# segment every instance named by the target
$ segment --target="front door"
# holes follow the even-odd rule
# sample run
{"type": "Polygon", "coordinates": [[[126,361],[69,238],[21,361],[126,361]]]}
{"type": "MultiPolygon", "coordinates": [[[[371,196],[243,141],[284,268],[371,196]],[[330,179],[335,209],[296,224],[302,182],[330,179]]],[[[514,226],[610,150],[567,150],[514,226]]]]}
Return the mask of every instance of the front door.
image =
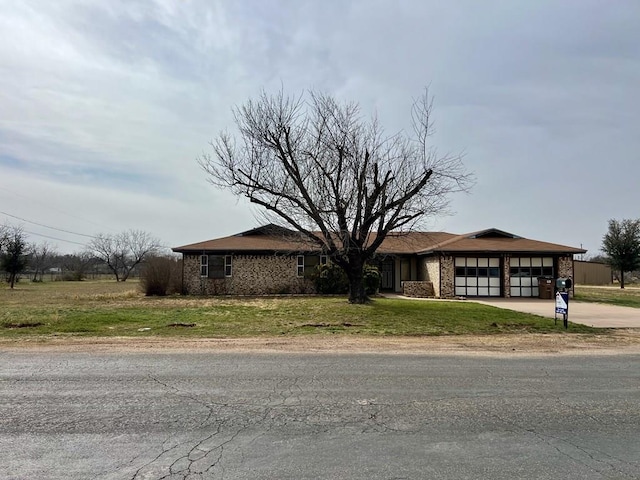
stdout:
{"type": "Polygon", "coordinates": [[[394,259],[390,257],[383,259],[381,266],[381,281],[380,290],[394,290],[394,259]]]}

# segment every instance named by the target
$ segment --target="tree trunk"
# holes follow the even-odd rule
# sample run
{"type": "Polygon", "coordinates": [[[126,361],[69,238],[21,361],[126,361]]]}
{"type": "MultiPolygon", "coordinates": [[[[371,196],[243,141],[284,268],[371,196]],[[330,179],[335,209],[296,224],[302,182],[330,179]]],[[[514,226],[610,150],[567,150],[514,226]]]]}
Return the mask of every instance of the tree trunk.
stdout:
{"type": "Polygon", "coordinates": [[[364,304],[370,300],[366,294],[364,282],[364,262],[358,257],[350,257],[349,268],[346,273],[349,280],[349,303],[356,304],[364,304]]]}
{"type": "Polygon", "coordinates": [[[621,270],[620,283],[620,288],[623,289],[625,288],[624,277],[624,271],[621,270]]]}
{"type": "Polygon", "coordinates": [[[15,284],[16,275],[15,273],[11,273],[10,276],[10,288],[13,289],[15,284]]]}

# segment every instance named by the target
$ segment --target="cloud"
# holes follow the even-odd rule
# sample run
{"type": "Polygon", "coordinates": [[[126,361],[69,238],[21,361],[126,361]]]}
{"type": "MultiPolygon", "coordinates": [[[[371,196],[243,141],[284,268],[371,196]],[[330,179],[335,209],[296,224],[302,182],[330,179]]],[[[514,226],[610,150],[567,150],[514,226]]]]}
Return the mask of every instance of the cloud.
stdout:
{"type": "Polygon", "coordinates": [[[88,2],[27,0],[0,4],[0,110],[0,190],[37,191],[46,204],[37,207],[26,201],[0,197],[17,214],[35,220],[54,218],[64,224],[68,219],[47,209],[72,210],[116,229],[144,224],[169,241],[180,244],[248,229],[255,224],[247,204],[209,186],[195,161],[218,131],[232,127],[231,108],[264,89],[297,93],[312,87],[361,104],[364,115],[376,113],[389,133],[408,128],[411,102],[427,85],[435,98],[436,133],[432,139],[442,153],[466,151],[466,162],[479,178],[472,195],[453,198],[457,216],[434,221],[434,227],[466,232],[494,225],[527,236],[597,249],[608,218],[637,217],[639,167],[635,158],[638,146],[640,58],[639,5],[631,1],[608,3],[584,0],[524,2],[499,1],[413,2],[362,1],[236,2],[181,0],[88,2]],[[558,205],[553,199],[560,195],[570,199],[558,205]]]}

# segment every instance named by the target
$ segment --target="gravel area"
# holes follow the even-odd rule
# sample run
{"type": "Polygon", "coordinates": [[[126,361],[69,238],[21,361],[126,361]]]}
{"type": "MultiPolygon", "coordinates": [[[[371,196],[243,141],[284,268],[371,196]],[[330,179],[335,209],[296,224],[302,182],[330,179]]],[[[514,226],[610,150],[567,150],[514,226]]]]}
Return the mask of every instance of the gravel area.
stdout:
{"type": "Polygon", "coordinates": [[[556,334],[463,335],[459,336],[405,337],[320,336],[237,338],[182,338],[152,337],[142,338],[120,337],[33,337],[21,339],[0,339],[0,350],[29,350],[79,352],[125,352],[154,351],[183,352],[204,351],[297,352],[415,354],[524,355],[575,354],[640,354],[640,329],[618,329],[600,335],[556,334]]]}

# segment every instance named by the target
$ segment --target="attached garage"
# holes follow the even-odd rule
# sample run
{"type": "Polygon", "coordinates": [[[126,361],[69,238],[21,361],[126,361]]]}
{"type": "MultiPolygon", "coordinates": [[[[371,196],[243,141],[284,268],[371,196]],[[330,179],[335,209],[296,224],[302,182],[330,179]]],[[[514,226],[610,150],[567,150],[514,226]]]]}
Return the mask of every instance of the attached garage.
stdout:
{"type": "Polygon", "coordinates": [[[496,257],[455,257],[455,295],[469,297],[501,297],[500,258],[496,257]]]}

